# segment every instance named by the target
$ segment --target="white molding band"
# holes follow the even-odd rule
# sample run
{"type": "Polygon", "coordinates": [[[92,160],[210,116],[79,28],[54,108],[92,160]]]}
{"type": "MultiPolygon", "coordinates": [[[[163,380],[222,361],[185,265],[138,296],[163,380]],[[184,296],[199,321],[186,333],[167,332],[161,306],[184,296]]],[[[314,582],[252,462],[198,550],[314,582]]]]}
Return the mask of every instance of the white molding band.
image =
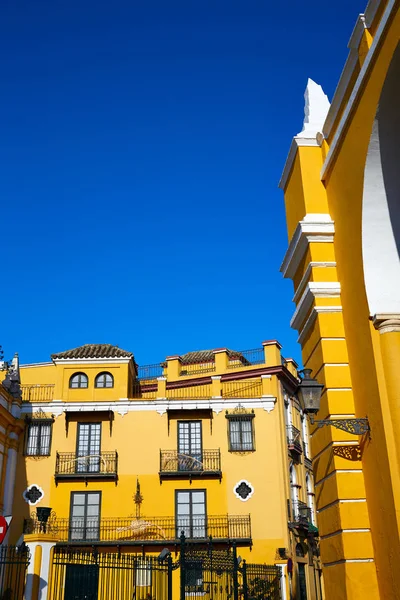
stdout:
{"type": "Polygon", "coordinates": [[[52,414],[57,417],[65,412],[78,411],[82,412],[113,411],[123,416],[130,412],[154,411],[161,415],[165,414],[168,410],[184,410],[211,409],[217,414],[226,409],[235,409],[239,404],[249,409],[262,409],[269,413],[274,409],[277,398],[271,395],[266,395],[259,398],[232,398],[228,399],[218,398],[185,400],[181,401],[177,400],[161,399],[142,401],[123,399],[113,402],[64,402],[60,400],[56,400],[46,403],[34,403],[24,404],[22,408],[22,414],[29,414],[39,409],[52,414]]]}
{"type": "Polygon", "coordinates": [[[299,222],[293,235],[281,266],[280,270],[285,278],[293,278],[304,255],[310,242],[333,243],[334,231],[335,233],[334,223],[329,214],[325,213],[309,213],[304,216],[303,220],[299,222]]]}
{"type": "Polygon", "coordinates": [[[290,324],[292,328],[298,330],[305,319],[316,297],[317,298],[327,298],[340,297],[341,288],[339,282],[309,282],[306,286],[291,320],[290,324]]]}
{"type": "Polygon", "coordinates": [[[329,567],[343,564],[348,563],[371,563],[375,562],[373,558],[364,558],[362,559],[342,559],[328,563],[323,563],[323,567],[329,567]]]}
{"type": "MultiPolygon", "coordinates": [[[[348,123],[355,105],[358,100],[360,94],[364,88],[365,80],[373,63],[373,60],[379,47],[388,21],[396,4],[397,0],[389,0],[370,47],[343,113],[330,146],[329,150],[321,170],[321,180],[324,180],[335,158],[338,151],[342,136],[347,129],[348,123]]],[[[367,17],[367,27],[371,17],[367,17]]],[[[332,105],[335,99],[334,97],[332,105]]]]}

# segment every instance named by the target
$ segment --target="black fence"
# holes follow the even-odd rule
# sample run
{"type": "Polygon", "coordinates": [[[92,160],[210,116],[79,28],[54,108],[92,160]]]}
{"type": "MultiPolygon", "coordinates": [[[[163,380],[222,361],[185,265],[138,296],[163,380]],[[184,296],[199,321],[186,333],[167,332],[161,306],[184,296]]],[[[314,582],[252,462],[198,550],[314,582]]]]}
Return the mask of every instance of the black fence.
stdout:
{"type": "Polygon", "coordinates": [[[238,558],[235,544],[230,548],[223,550],[214,550],[212,539],[209,540],[206,548],[199,549],[186,541],[182,534],[181,538],[180,555],[181,576],[180,585],[180,600],[185,600],[188,595],[197,598],[217,600],[281,600],[281,571],[279,567],[274,565],[248,564],[238,558]]]}
{"type": "Polygon", "coordinates": [[[154,380],[164,375],[164,367],[160,362],[155,364],[140,366],[138,366],[138,374],[137,376],[139,380],[154,380]]]}
{"type": "Polygon", "coordinates": [[[178,566],[173,563],[171,554],[161,557],[126,553],[100,552],[96,549],[89,551],[55,547],[54,551],[51,584],[49,597],[53,600],[71,600],[75,598],[91,600],[103,599],[122,600],[172,600],[172,570],[178,566]]]}
{"type": "Polygon", "coordinates": [[[28,547],[23,543],[19,546],[0,546],[0,596],[1,600],[22,600],[24,595],[26,571],[30,560],[30,555],[28,547]]]}

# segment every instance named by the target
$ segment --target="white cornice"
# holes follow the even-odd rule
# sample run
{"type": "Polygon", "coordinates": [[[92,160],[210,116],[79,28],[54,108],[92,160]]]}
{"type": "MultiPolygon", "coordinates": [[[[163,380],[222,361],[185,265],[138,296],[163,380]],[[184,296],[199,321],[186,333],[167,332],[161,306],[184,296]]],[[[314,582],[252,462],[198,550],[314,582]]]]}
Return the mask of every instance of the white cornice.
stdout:
{"type": "MultiPolygon", "coordinates": [[[[330,145],[329,151],[326,158],[321,171],[321,179],[324,180],[329,170],[338,151],[342,136],[347,129],[348,123],[355,105],[360,95],[364,88],[365,80],[373,63],[376,53],[380,46],[385,29],[393,10],[396,5],[397,0],[389,0],[374,37],[373,41],[362,66],[346,106],[344,110],[337,129],[330,145]]],[[[371,17],[367,15],[366,19],[367,27],[371,17]]]]}
{"type": "Polygon", "coordinates": [[[312,310],[303,327],[299,334],[297,341],[301,345],[309,332],[318,314],[325,313],[342,313],[342,306],[315,306],[312,310]]]}
{"type": "Polygon", "coordinates": [[[311,274],[313,268],[336,268],[336,261],[311,261],[308,265],[300,282],[293,297],[292,301],[297,304],[298,301],[305,288],[305,285],[308,281],[311,274]]]}
{"type": "Polygon", "coordinates": [[[272,411],[276,402],[276,397],[272,395],[264,395],[259,398],[237,398],[225,399],[219,398],[187,400],[181,401],[177,400],[161,399],[143,401],[123,399],[111,403],[105,402],[64,402],[60,400],[56,400],[46,403],[25,403],[22,407],[22,414],[30,414],[39,409],[43,410],[43,412],[50,413],[57,417],[66,412],[80,412],[84,413],[89,412],[113,411],[123,416],[129,412],[143,412],[152,411],[157,412],[161,415],[172,409],[175,410],[187,410],[210,409],[217,414],[223,410],[236,408],[239,404],[249,409],[262,409],[268,412],[272,411]]]}
{"type": "Polygon", "coordinates": [[[316,214],[312,213],[306,215],[299,223],[291,240],[282,264],[280,270],[285,278],[293,278],[310,242],[332,243],[334,234],[334,223],[329,214],[316,214]]]}
{"type": "Polygon", "coordinates": [[[119,358],[91,358],[69,359],[53,359],[54,364],[61,364],[66,366],[79,364],[83,364],[87,365],[92,363],[96,365],[101,364],[128,364],[132,359],[132,357],[123,357],[119,358]]]}
{"type": "Polygon", "coordinates": [[[47,366],[54,366],[53,362],[40,362],[39,363],[21,364],[19,369],[24,368],[40,367],[47,366]]]}
{"type": "Polygon", "coordinates": [[[304,321],[310,309],[315,298],[340,297],[340,283],[336,282],[308,282],[302,295],[299,301],[296,309],[290,323],[291,327],[298,330],[304,321]]]}

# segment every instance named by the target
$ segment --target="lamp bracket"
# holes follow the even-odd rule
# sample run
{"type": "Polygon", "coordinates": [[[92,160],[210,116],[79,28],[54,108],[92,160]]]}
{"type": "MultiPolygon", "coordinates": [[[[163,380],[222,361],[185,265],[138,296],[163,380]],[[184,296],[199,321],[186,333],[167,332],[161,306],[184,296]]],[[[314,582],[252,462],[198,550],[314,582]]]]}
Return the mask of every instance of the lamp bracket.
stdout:
{"type": "Polygon", "coordinates": [[[311,423],[316,424],[319,429],[325,426],[332,426],[336,428],[344,431],[351,434],[356,435],[363,435],[370,431],[369,423],[367,418],[338,419],[333,419],[315,420],[311,418],[311,423]]]}

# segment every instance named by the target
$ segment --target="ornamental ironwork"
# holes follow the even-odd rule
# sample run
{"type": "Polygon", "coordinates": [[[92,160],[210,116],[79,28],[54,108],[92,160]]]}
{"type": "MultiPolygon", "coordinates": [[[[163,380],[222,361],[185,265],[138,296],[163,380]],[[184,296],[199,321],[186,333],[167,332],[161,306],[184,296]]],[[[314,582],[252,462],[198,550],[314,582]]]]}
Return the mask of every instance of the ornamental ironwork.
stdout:
{"type": "Polygon", "coordinates": [[[332,426],[336,428],[344,431],[351,434],[358,435],[363,435],[370,431],[368,419],[366,418],[353,418],[351,419],[335,419],[315,420],[313,423],[319,428],[326,426],[332,426]]]}
{"type": "Polygon", "coordinates": [[[247,481],[243,480],[235,487],[234,491],[236,495],[242,500],[246,500],[252,495],[254,491],[252,487],[247,481]]]}
{"type": "Polygon", "coordinates": [[[35,505],[36,504],[43,498],[44,494],[43,490],[37,485],[34,484],[30,486],[24,491],[23,496],[26,502],[27,502],[31,505],[35,505]]]}

